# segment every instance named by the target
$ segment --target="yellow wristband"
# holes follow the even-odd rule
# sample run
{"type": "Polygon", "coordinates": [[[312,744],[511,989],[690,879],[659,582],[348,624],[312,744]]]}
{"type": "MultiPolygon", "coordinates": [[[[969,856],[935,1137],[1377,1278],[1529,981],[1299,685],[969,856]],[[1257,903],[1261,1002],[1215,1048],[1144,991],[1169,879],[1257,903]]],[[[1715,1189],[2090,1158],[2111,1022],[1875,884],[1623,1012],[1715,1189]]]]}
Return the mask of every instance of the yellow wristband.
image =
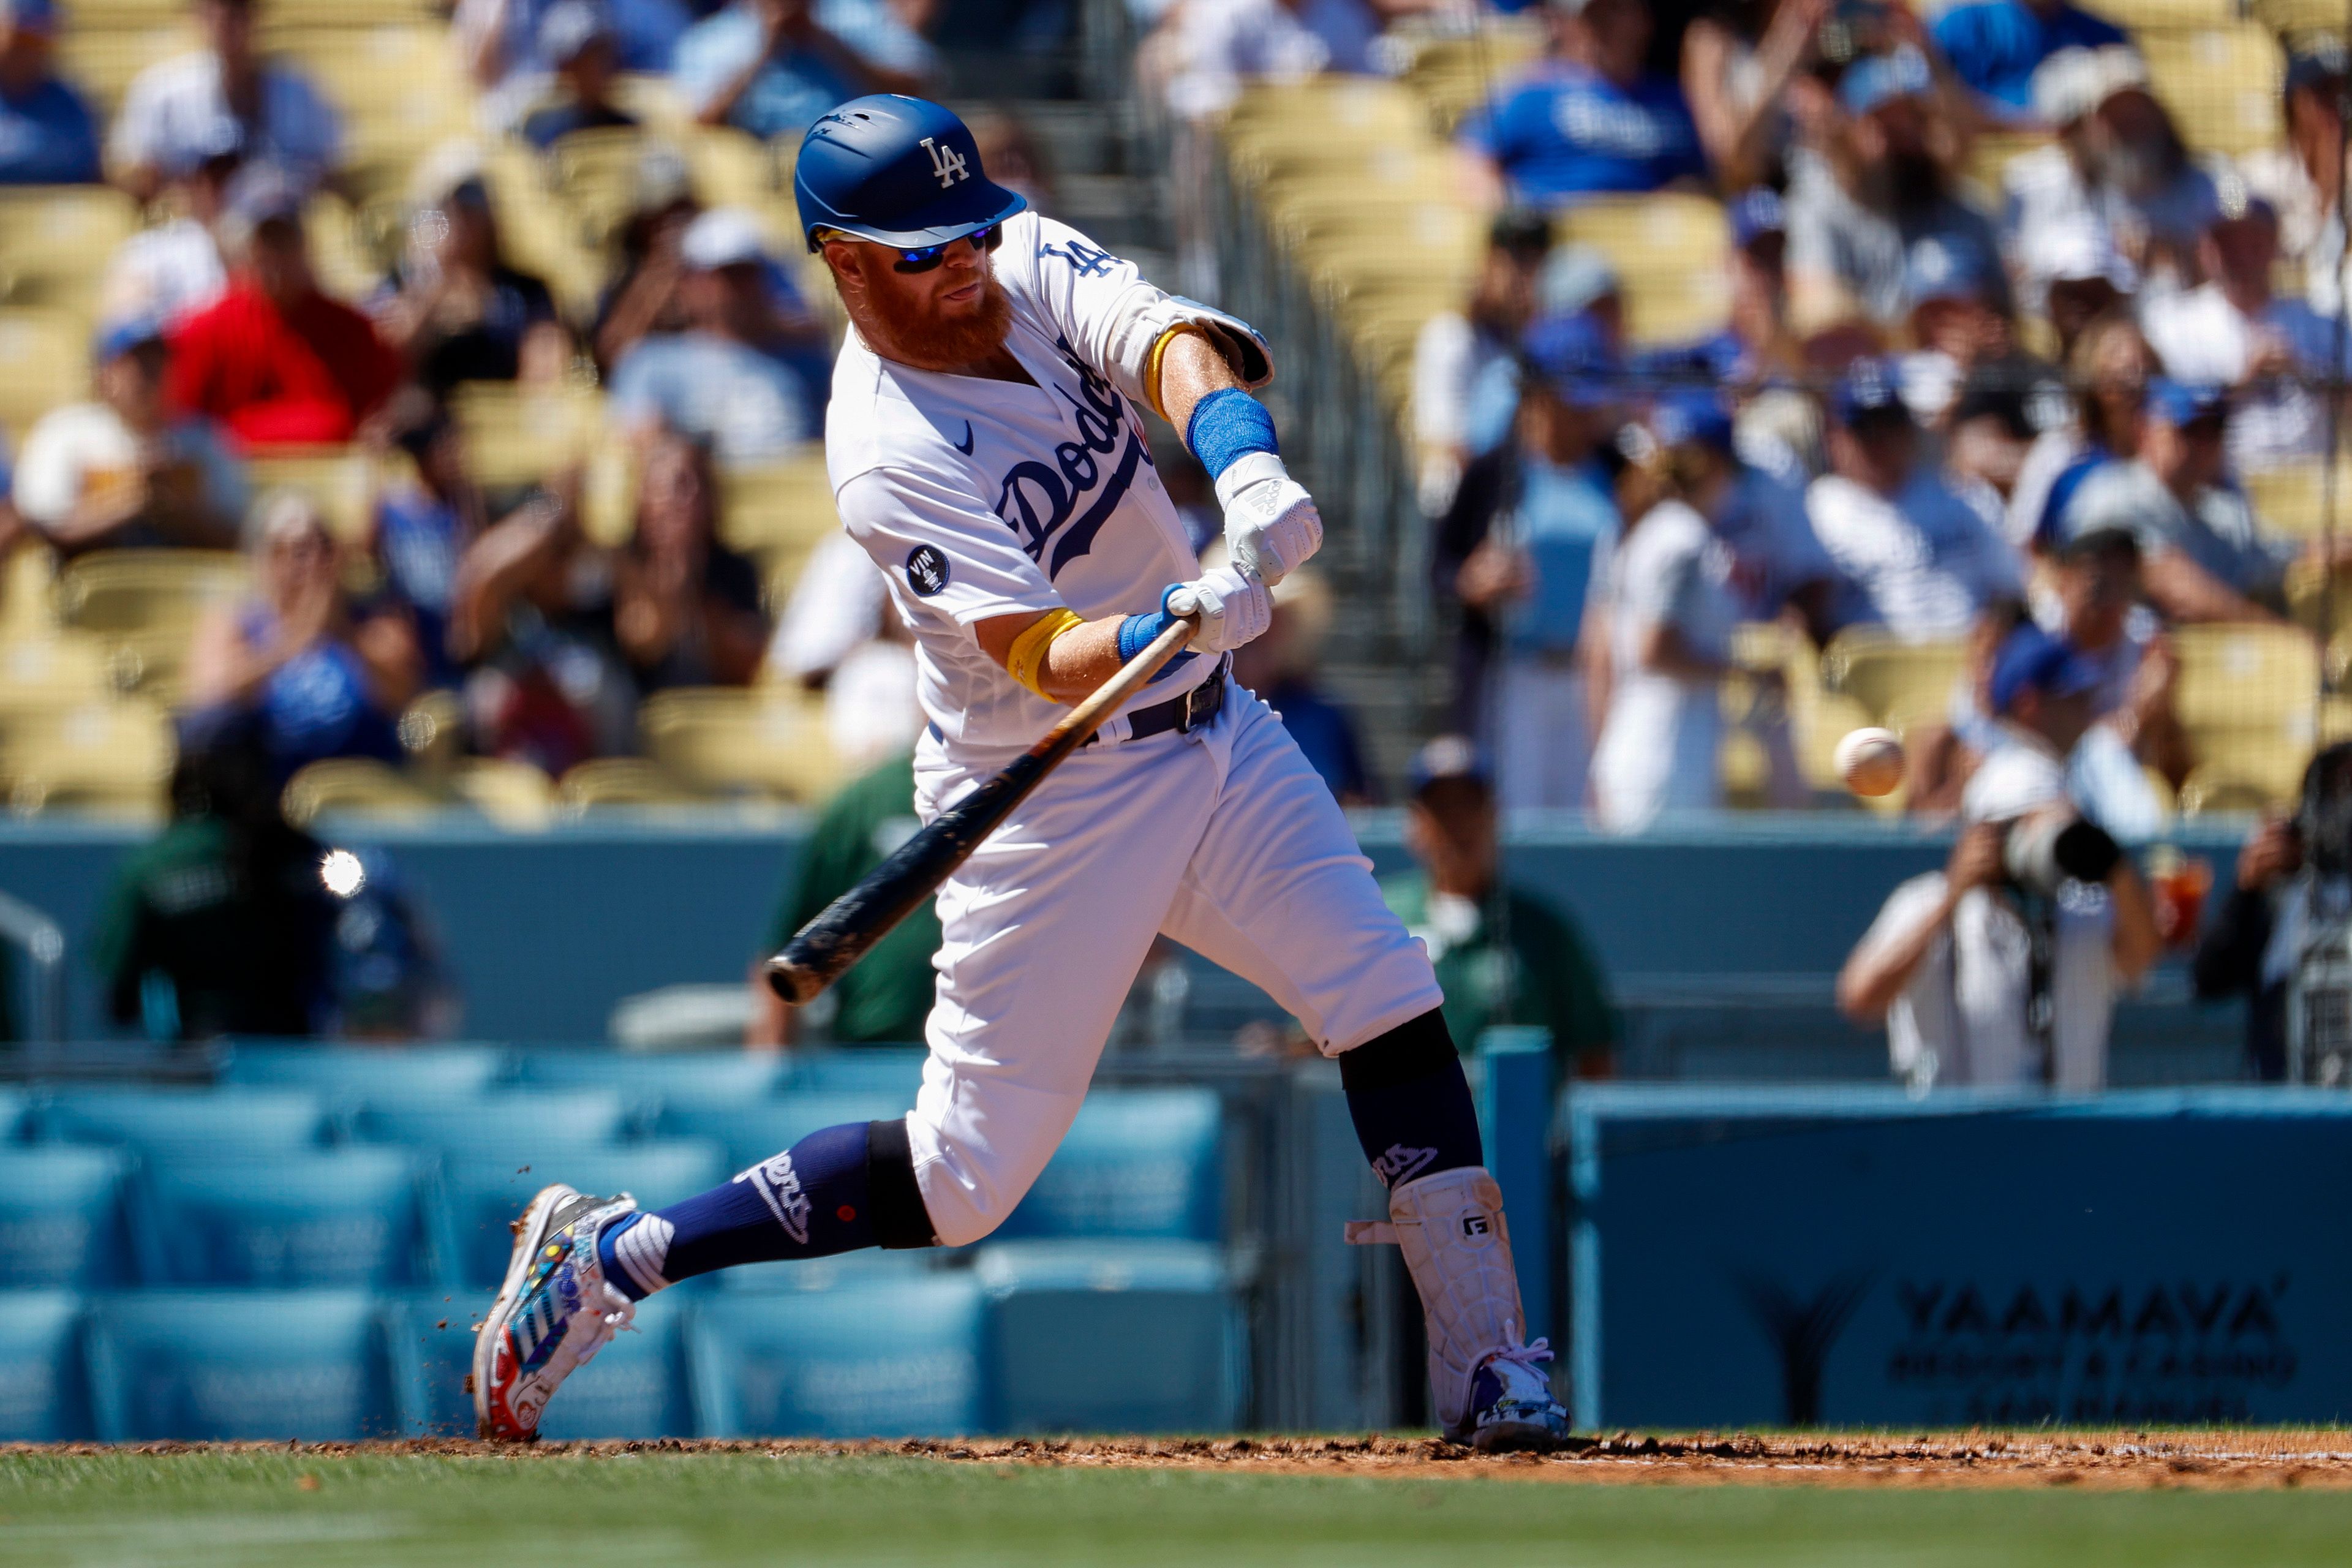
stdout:
{"type": "Polygon", "coordinates": [[[1016,637],[1008,650],[1006,669],[1020,685],[1049,701],[1055,700],[1041,685],[1045,652],[1052,642],[1068,630],[1085,624],[1084,619],[1066,607],[1045,614],[1016,637]]]}
{"type": "Polygon", "coordinates": [[[1201,330],[1193,323],[1188,321],[1179,323],[1164,331],[1154,342],[1148,357],[1143,386],[1153,412],[1164,420],[1168,418],[1162,401],[1160,382],[1163,356],[1175,340],[1185,335],[1197,335],[1201,330]]]}

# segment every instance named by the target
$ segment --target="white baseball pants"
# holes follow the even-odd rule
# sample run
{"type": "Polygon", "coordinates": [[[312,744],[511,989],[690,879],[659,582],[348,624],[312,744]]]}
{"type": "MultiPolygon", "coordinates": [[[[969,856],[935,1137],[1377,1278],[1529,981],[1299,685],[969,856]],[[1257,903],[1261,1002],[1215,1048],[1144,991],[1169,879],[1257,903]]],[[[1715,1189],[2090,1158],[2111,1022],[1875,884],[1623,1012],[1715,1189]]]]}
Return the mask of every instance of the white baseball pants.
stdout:
{"type": "MultiPolygon", "coordinates": [[[[1342,1053],[1441,1005],[1442,996],[1425,952],[1388,910],[1337,803],[1271,711],[1252,693],[1230,685],[1221,715],[1203,730],[1123,743],[1097,742],[1068,757],[942,887],[937,901],[944,936],[924,1081],[908,1131],[918,1180],[939,1240],[959,1246],[989,1235],[1022,1199],[1072,1124],[1119,1007],[1156,934],[1163,933],[1262,988],[1300,1020],[1328,1056],[1342,1053]]],[[[953,762],[928,737],[917,754],[917,812],[927,822],[992,773],[995,766],[953,762]]]]}

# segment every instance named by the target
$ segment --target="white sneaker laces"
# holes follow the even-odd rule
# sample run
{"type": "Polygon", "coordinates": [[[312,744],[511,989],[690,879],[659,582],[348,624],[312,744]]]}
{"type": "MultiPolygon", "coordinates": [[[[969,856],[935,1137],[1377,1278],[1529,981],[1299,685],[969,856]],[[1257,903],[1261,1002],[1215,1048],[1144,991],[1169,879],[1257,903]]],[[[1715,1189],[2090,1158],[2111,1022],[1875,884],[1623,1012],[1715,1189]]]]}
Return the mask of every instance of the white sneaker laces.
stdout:
{"type": "Polygon", "coordinates": [[[1532,1342],[1521,1342],[1517,1324],[1507,1321],[1505,1324],[1506,1344],[1487,1358],[1487,1366],[1507,1363],[1520,1368],[1532,1376],[1543,1379],[1549,1387],[1549,1380],[1536,1368],[1555,1359],[1547,1337],[1539,1337],[1532,1342]]]}

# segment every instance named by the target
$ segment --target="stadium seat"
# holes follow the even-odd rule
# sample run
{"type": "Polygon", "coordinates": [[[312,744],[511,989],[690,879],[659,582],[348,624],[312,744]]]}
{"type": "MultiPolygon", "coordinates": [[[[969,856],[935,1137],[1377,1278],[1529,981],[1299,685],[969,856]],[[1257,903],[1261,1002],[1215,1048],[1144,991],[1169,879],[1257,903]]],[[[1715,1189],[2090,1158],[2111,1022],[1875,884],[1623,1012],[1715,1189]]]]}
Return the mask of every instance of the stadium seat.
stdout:
{"type": "Polygon", "coordinates": [[[350,545],[365,539],[370,527],[370,513],[378,481],[373,462],[363,449],[354,447],[278,447],[247,459],[247,479],[256,497],[281,488],[306,498],[319,509],[333,536],[350,545]]]}
{"type": "Polygon", "coordinates": [[[237,1155],[300,1152],[320,1143],[329,1122],[319,1097],[297,1090],[230,1089],[215,1090],[75,1089],[56,1090],[36,1114],[38,1135],[47,1142],[128,1145],[144,1153],[237,1155]]]}
{"type": "Polygon", "coordinates": [[[833,756],[820,704],[793,696],[720,688],[678,688],[654,695],[639,710],[639,732],[654,762],[698,788],[711,792],[782,796],[805,802],[824,799],[838,782],[838,767],[833,756]]]}
{"type": "Polygon", "coordinates": [[[238,1044],[221,1076],[223,1083],[246,1087],[293,1088],[315,1092],[332,1105],[387,1098],[406,1100],[457,1098],[481,1091],[504,1076],[509,1064],[502,1047],[485,1045],[351,1047],[299,1045],[238,1044]]]}
{"type": "Polygon", "coordinates": [[[118,686],[145,691],[168,703],[177,699],[179,679],[197,620],[213,603],[243,595],[250,577],[243,557],[229,552],[163,550],[96,551],[70,562],[59,574],[57,589],[58,613],[65,625],[89,631],[107,646],[118,686]]]}
{"type": "Polygon", "coordinates": [[[957,1249],[866,1249],[816,1258],[766,1261],[723,1269],[709,1277],[722,1289],[751,1294],[824,1292],[919,1281],[963,1255],[957,1249]]]}
{"type": "Polygon", "coordinates": [[[326,1441],[399,1436],[410,1430],[409,1390],[395,1372],[376,1297],[362,1291],[225,1291],[159,1290],[106,1299],[94,1309],[89,1342],[95,1426],[100,1441],[206,1440],[326,1441]]]}
{"type": "Polygon", "coordinates": [[[921,1279],[771,1296],[721,1293],[698,1303],[688,1329],[698,1430],[710,1436],[891,1437],[970,1434],[987,1429],[987,1404],[982,1382],[983,1307],[980,1288],[966,1271],[932,1273],[921,1279]]]}
{"type": "Polygon", "coordinates": [[[543,771],[530,763],[505,758],[467,757],[458,760],[446,781],[454,801],[471,806],[496,826],[511,832],[539,832],[551,825],[557,803],[554,783],[543,771]]]}
{"type": "MultiPolygon", "coordinates": [[[[639,1308],[633,1332],[625,1331],[597,1352],[592,1363],[566,1379],[541,1427],[542,1436],[555,1440],[645,1439],[697,1436],[698,1429],[683,1354],[681,1324],[694,1309],[675,1292],[651,1298],[639,1308]]],[[[420,1432],[439,1436],[473,1436],[476,1427],[471,1399],[465,1388],[473,1346],[473,1328],[487,1303],[479,1298],[421,1292],[409,1298],[393,1313],[396,1352],[410,1383],[409,1405],[420,1432]]]]}
{"type": "Polygon", "coordinates": [[[92,636],[70,632],[54,632],[41,637],[0,641],[0,711],[45,710],[111,700],[114,689],[105,644],[92,636]]]}
{"type": "Polygon", "coordinates": [[[14,307],[0,310],[0,424],[14,432],[24,432],[47,409],[88,395],[89,329],[83,318],[54,309],[14,307]]]}
{"type": "Polygon", "coordinates": [[[1822,657],[1821,682],[1824,691],[1852,699],[1868,714],[1870,722],[1900,729],[1914,720],[1944,714],[1966,662],[1966,647],[1958,642],[1906,644],[1878,627],[1852,627],[1835,637],[1822,657]]]}
{"type": "Polygon", "coordinates": [[[140,1183],[148,1208],[154,1283],[284,1289],[435,1285],[448,1277],[447,1245],[436,1195],[416,1158],[405,1150],[343,1148],[268,1157],[158,1159],[140,1183]]]}
{"type": "Polygon", "coordinates": [[[0,1147],[0,1289],[96,1289],[129,1285],[137,1278],[127,1190],[128,1156],[117,1150],[58,1147],[37,1148],[0,1147]]]}
{"type": "Polygon", "coordinates": [[[630,1130],[625,1098],[616,1091],[583,1089],[560,1091],[509,1090],[448,1102],[377,1102],[365,1105],[350,1122],[353,1136],[365,1142],[415,1144],[435,1150],[450,1158],[512,1159],[522,1165],[551,1150],[621,1141],[630,1130]]]}
{"type": "Polygon", "coordinates": [[[713,1139],[725,1149],[729,1170],[742,1171],[785,1149],[803,1136],[829,1126],[902,1116],[912,1107],[913,1096],[882,1091],[788,1093],[762,1101],[730,1105],[683,1104],[666,1107],[656,1126],[662,1136],[713,1139]]]}
{"type": "Polygon", "coordinates": [[[2262,25],[2244,21],[2189,31],[2144,33],[2137,40],[2147,64],[2155,94],[2171,114],[2184,141],[2194,152],[2236,156],[2274,146],[2282,140],[2281,93],[2284,63],[2277,39],[2262,25]]]}
{"type": "Polygon", "coordinates": [[[1219,1097],[1208,1089],[1099,1091],[1089,1098],[1044,1173],[997,1233],[1002,1237],[1101,1237],[1214,1240],[1223,1237],[1223,1114],[1219,1097]]]}
{"type": "Polygon", "coordinates": [[[322,817],[341,816],[394,821],[421,821],[449,803],[415,773],[366,758],[331,758],[307,764],[289,781],[282,797],[282,809],[289,821],[303,827],[322,817]]]}
{"type": "Polygon", "coordinates": [[[52,306],[85,318],[95,318],[103,262],[141,226],[137,204],[123,192],[102,185],[24,186],[0,189],[0,300],[11,305],[52,306]]]}
{"type": "Polygon", "coordinates": [[[0,1087],[0,1147],[18,1142],[27,1130],[31,1102],[22,1091],[0,1087]]]}
{"type": "Polygon", "coordinates": [[[2179,627],[2171,635],[2181,665],[2176,705],[2182,721],[2190,731],[2272,731],[2306,743],[2320,673],[2319,652],[2311,636],[2292,627],[2257,625],[2213,625],[2179,627]]]}
{"type": "Polygon", "coordinates": [[[723,542],[737,550],[757,554],[774,565],[780,557],[795,564],[804,559],[816,542],[840,525],[822,450],[790,460],[752,468],[729,470],[722,478],[719,531],[723,542]]]}
{"type": "Polygon", "coordinates": [[[89,1402],[83,1336],[84,1308],[80,1298],[66,1290],[0,1289],[0,1442],[21,1443],[87,1440],[96,1436],[89,1402]]]}
{"type": "Polygon", "coordinates": [[[9,808],[24,815],[67,804],[90,810],[150,817],[159,813],[176,753],[175,740],[164,709],[152,700],[137,699],[68,701],[54,707],[18,709],[0,713],[0,776],[6,780],[9,808]]]}
{"type": "Polygon", "coordinates": [[[557,793],[559,810],[574,816],[604,809],[637,810],[701,806],[708,803],[708,795],[658,765],[641,758],[598,758],[573,765],[559,780],[557,793]]]}
{"type": "MultiPolygon", "coordinates": [[[[2292,464],[2242,476],[2242,489],[2262,526],[2269,532],[2296,538],[2316,538],[2326,531],[2329,521],[2327,473],[2323,464],[2313,462],[2292,464]]],[[[2333,525],[2338,535],[2352,530],[2352,478],[2339,474],[2335,487],[2333,525]]]]}
{"type": "Polygon", "coordinates": [[[645,1209],[659,1208],[719,1184],[730,1173],[720,1146],[711,1141],[680,1139],[619,1145],[552,1147],[521,1170],[511,1160],[453,1157],[445,1163],[442,1177],[458,1277],[469,1289],[495,1289],[502,1279],[513,1247],[510,1227],[540,1189],[558,1181],[596,1195],[632,1194],[645,1209]]]}
{"type": "Polygon", "coordinates": [[[520,1058],[520,1082],[534,1088],[614,1089],[628,1097],[639,1110],[651,1114],[666,1103],[733,1105],[771,1098],[787,1079],[787,1058],[781,1054],[734,1050],[660,1052],[632,1052],[594,1046],[535,1049],[520,1058]]]}
{"type": "Polygon", "coordinates": [[[1242,1311],[1218,1249],[1195,1243],[1090,1241],[991,1242],[977,1249],[972,1273],[988,1298],[989,1385],[994,1394],[994,1426],[1012,1433],[1229,1431],[1241,1423],[1247,1384],[1246,1336],[1242,1311]]]}
{"type": "Polygon", "coordinates": [[[866,1092],[903,1094],[909,1107],[920,1087],[928,1050],[922,1047],[857,1046],[794,1054],[792,1082],[795,1090],[824,1092],[866,1092]]]}

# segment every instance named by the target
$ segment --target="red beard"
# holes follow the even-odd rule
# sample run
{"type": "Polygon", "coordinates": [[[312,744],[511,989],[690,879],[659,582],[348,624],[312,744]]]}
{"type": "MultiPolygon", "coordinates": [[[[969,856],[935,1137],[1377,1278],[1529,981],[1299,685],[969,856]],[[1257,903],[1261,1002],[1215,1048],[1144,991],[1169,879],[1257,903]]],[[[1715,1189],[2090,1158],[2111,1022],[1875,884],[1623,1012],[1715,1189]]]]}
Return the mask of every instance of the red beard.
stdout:
{"type": "Polygon", "coordinates": [[[982,275],[983,290],[978,310],[941,318],[905,308],[894,297],[877,289],[866,290],[863,309],[844,298],[854,322],[869,345],[881,356],[914,368],[938,372],[956,372],[986,361],[1003,347],[1011,323],[1011,302],[990,271],[982,275]]]}

